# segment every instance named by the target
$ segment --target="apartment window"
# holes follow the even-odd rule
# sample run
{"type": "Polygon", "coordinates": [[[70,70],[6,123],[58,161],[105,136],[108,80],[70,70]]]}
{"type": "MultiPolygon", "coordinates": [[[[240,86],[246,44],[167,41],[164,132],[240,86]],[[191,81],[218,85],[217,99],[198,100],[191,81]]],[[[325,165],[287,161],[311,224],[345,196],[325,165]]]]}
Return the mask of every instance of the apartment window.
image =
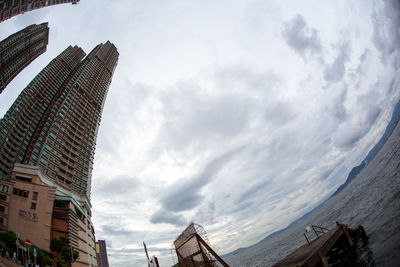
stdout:
{"type": "Polygon", "coordinates": [[[15,195],[27,198],[29,194],[29,191],[16,188],[14,188],[13,193],[15,195]]]}
{"type": "Polygon", "coordinates": [[[68,208],[68,202],[62,201],[58,201],[56,202],[55,203],[55,207],[58,208],[68,208]]]}
{"type": "Polygon", "coordinates": [[[31,204],[31,209],[35,209],[34,210],[36,209],[36,204],[37,203],[33,202],[31,204]]]}
{"type": "Polygon", "coordinates": [[[0,212],[5,212],[5,207],[4,206],[0,206],[0,212]]]}
{"type": "Polygon", "coordinates": [[[16,180],[17,180],[30,183],[32,182],[32,178],[28,178],[19,176],[16,176],[16,180]]]}
{"type": "Polygon", "coordinates": [[[0,191],[6,192],[7,194],[8,190],[9,187],[5,185],[0,185],[0,191]]]}
{"type": "Polygon", "coordinates": [[[7,197],[6,195],[0,194],[0,200],[2,200],[6,201],[7,197]]]}
{"type": "Polygon", "coordinates": [[[38,192],[33,192],[33,196],[32,200],[37,200],[38,194],[38,192]]]}

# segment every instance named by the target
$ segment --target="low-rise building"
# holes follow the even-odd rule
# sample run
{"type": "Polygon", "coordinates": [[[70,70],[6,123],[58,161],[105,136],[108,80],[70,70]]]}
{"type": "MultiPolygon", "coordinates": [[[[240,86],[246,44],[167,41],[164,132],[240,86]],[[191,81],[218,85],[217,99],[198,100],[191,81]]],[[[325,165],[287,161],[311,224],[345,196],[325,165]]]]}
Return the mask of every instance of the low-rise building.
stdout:
{"type": "Polygon", "coordinates": [[[0,180],[0,228],[3,230],[11,230],[19,233],[22,240],[28,239],[34,244],[44,250],[50,251],[50,244],[52,239],[63,236],[68,238],[73,249],[79,252],[79,258],[74,260],[73,267],[87,267],[85,266],[97,267],[95,244],[95,235],[94,228],[91,222],[91,205],[89,200],[86,195],[79,195],[63,187],[58,186],[55,181],[43,174],[37,166],[33,166],[20,164],[15,164],[10,180],[0,180]]]}

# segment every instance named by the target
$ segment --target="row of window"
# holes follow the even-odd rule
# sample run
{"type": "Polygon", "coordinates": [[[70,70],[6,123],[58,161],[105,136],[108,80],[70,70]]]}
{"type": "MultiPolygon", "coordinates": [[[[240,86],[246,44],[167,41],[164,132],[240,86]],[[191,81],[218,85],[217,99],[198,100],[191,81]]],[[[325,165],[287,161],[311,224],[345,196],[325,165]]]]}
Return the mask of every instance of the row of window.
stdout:
{"type": "Polygon", "coordinates": [[[29,194],[29,191],[21,189],[15,188],[13,190],[13,194],[19,196],[26,198],[28,198],[29,194]]]}

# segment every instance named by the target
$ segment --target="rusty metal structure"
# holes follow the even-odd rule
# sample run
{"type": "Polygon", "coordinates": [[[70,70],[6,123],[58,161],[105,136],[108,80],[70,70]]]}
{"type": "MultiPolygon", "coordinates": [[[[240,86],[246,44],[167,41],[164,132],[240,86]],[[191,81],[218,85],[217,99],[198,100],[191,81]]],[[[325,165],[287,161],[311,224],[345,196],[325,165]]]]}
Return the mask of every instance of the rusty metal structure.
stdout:
{"type": "Polygon", "coordinates": [[[173,247],[176,253],[177,257],[177,264],[174,257],[173,259],[176,267],[212,267],[221,265],[226,267],[228,266],[217,254],[214,250],[210,247],[206,232],[202,226],[192,222],[188,226],[178,237],[173,243],[173,247]]]}

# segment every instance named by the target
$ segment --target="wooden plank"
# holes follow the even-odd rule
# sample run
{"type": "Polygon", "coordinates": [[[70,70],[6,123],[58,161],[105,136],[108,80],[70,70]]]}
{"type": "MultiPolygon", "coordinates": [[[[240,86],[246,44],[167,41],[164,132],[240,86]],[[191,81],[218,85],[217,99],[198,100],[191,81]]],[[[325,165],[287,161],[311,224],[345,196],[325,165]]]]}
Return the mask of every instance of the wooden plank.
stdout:
{"type": "Polygon", "coordinates": [[[336,243],[338,239],[342,236],[344,232],[342,227],[340,225],[330,230],[326,233],[318,238],[311,241],[310,245],[306,244],[300,247],[293,252],[282,260],[273,265],[273,267],[301,266],[314,266],[321,262],[322,258],[329,252],[336,243]]]}

